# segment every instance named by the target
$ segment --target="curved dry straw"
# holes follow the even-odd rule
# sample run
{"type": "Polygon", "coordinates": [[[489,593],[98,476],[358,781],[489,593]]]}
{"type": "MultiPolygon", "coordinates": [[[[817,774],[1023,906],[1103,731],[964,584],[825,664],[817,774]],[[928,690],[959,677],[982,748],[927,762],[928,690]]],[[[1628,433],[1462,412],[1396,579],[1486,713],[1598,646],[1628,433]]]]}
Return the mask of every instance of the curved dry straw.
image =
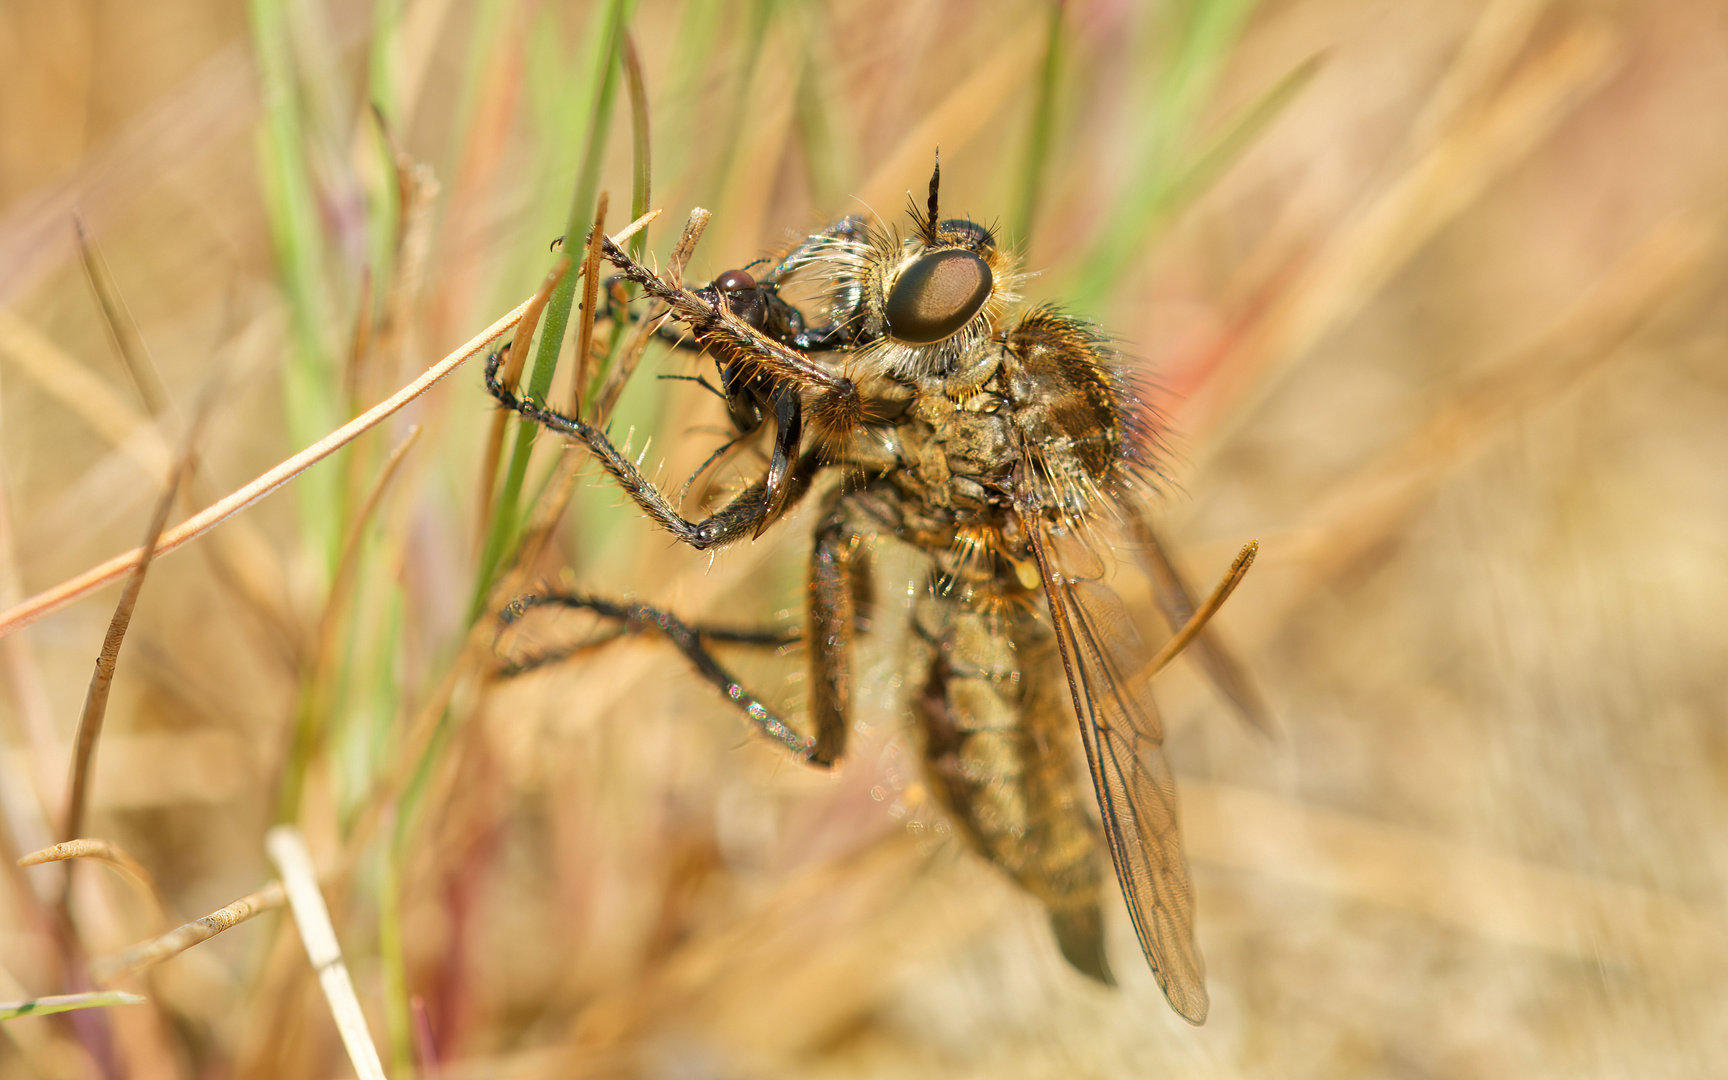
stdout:
{"type": "MultiPolygon", "coordinates": [[[[533,301],[524,301],[384,401],[178,525],[163,531],[153,551],[156,557],[167,553],[194,539],[272,493],[411,402],[517,324],[533,301]]],[[[6,635],[64,607],[127,574],[145,559],[144,547],[134,548],[21,602],[0,615],[0,636],[6,635]]]]}

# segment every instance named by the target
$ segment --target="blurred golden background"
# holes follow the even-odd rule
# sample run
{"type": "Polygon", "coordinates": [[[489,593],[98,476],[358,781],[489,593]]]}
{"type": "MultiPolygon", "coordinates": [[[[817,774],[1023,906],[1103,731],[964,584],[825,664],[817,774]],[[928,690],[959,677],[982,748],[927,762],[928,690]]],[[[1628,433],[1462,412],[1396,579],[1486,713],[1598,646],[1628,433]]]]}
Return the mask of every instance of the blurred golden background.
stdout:
{"type": "MultiPolygon", "coordinates": [[[[89,861],[16,869],[15,858],[64,838],[70,760],[93,661],[122,591],[114,585],[0,639],[0,1001],[89,989],[86,966],[266,885],[265,828],[292,819],[308,836],[362,1004],[391,1076],[454,1077],[1686,1077],[1718,1075],[1728,1047],[1728,303],[1727,10],[1707,0],[1071,0],[740,0],[736,2],[3,0],[0,15],[0,606],[11,606],[141,542],[190,433],[197,457],[168,523],[232,491],[402,385],[536,289],[586,164],[619,229],[651,176],[649,248],[663,263],[691,206],[715,213],[690,270],[701,281],[849,212],[896,220],[941,147],[945,211],[993,223],[1039,273],[1024,291],[1102,320],[1157,389],[1172,431],[1161,522],[1186,570],[1208,583],[1251,536],[1263,555],[1219,620],[1256,672],[1284,731],[1277,741],[1247,731],[1185,662],[1160,681],[1214,1008],[1199,1030],[1169,1012],[1111,895],[1112,992],[1065,967],[1035,903],[959,844],[921,786],[886,614],[864,650],[856,748],[836,776],[787,763],[661,641],[627,640],[519,680],[486,678],[494,623],[476,567],[508,567],[529,505],[555,499],[561,446],[545,438],[480,496],[494,413],[475,361],[283,491],[151,567],[119,659],[80,833],[124,850],[150,880],[89,861]],[[644,97],[620,74],[598,111],[610,18],[628,26],[644,97]]],[[[149,1003],[0,1022],[0,1076],[313,1077],[353,1074],[292,922],[274,910],[116,984],[149,1003]]],[[[733,623],[799,621],[811,509],[715,558],[677,546],[586,470],[551,541],[516,572],[733,623]]],[[[718,444],[724,411],[697,387],[654,377],[701,369],[656,347],[626,388],[612,424],[674,486],[718,444]]],[[[798,702],[797,660],[731,656],[776,701],[798,702]]],[[[907,578],[888,557],[878,578],[885,612],[907,578]]],[[[1120,590],[1157,627],[1131,569],[1120,590]]]]}

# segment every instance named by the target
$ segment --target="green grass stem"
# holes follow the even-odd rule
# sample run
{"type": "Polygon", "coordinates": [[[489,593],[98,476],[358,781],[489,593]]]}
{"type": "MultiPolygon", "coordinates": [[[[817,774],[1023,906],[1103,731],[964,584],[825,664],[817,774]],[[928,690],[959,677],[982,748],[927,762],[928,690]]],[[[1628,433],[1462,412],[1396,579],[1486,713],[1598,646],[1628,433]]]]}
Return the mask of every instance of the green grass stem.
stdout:
{"type": "MultiPolygon", "coordinates": [[[[622,59],[624,32],[634,6],[633,0],[609,0],[600,40],[596,81],[583,154],[565,227],[566,243],[575,244],[585,235],[597,201],[599,176],[622,59]]],[[[519,536],[520,498],[537,429],[533,424],[518,425],[517,435],[482,555],[470,615],[479,618],[496,573],[519,536]]],[[[529,374],[527,394],[543,400],[549,391],[570,318],[577,275],[569,274],[559,283],[547,305],[539,345],[529,374]]]]}
{"type": "Polygon", "coordinates": [[[1022,165],[1019,190],[1010,218],[1009,236],[1019,245],[1028,246],[1046,174],[1052,140],[1064,42],[1063,23],[1065,0],[1054,0],[1050,5],[1045,56],[1041,66],[1027,142],[1026,155],[1022,165]]]}

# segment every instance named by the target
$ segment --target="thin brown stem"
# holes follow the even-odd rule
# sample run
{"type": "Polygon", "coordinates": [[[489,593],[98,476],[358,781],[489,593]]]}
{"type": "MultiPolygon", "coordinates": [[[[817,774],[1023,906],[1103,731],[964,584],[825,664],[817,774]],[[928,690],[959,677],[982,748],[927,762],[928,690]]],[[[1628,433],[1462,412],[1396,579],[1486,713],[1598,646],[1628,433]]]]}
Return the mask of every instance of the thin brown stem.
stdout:
{"type": "Polygon", "coordinates": [[[165,902],[152,876],[145,867],[121,847],[107,840],[96,838],[81,838],[65,841],[17,858],[17,866],[27,867],[80,858],[90,859],[111,866],[150,902],[159,917],[166,911],[165,902]]]}
{"type": "Polygon", "coordinates": [[[182,925],[171,931],[113,954],[92,960],[90,966],[92,978],[98,983],[109,984],[152,967],[185,951],[193,946],[264,912],[280,908],[285,904],[286,894],[281,883],[273,881],[261,890],[237,900],[204,917],[182,925]]]}
{"type": "Polygon", "coordinates": [[[285,768],[282,775],[281,815],[287,820],[295,817],[306,771],[321,747],[327,715],[331,707],[330,692],[340,665],[340,623],[348,606],[365,531],[391,481],[422,429],[416,425],[391,453],[350,526],[317,627],[311,668],[303,682],[285,768]]]}
{"type": "Polygon", "coordinates": [[[589,234],[583,268],[583,300],[580,317],[576,355],[570,394],[571,416],[581,416],[581,401],[587,388],[596,316],[595,308],[598,299],[599,271],[604,224],[608,206],[608,193],[604,190],[599,193],[594,221],[589,234]]]}
{"type": "Polygon", "coordinates": [[[1250,541],[1240,552],[1222,579],[1207,599],[1154,657],[1146,663],[1138,674],[1139,680],[1150,680],[1174,659],[1201,632],[1242,580],[1257,555],[1259,541],[1250,541]]]}
{"type": "Polygon", "coordinates": [[[701,207],[696,207],[691,211],[683,231],[672,253],[665,275],[667,281],[675,288],[682,288],[683,275],[698,243],[712,216],[711,212],[701,207]]]}
{"type": "MultiPolygon", "coordinates": [[[[495,595],[513,596],[522,587],[524,576],[520,568],[535,566],[558,521],[562,518],[581,472],[589,460],[588,455],[564,455],[559,460],[549,488],[550,496],[542,499],[526,529],[515,562],[518,572],[508,576],[495,595]]],[[[661,301],[653,300],[596,397],[594,413],[597,421],[612,411],[653,336],[655,330],[670,312],[669,307],[661,301]]],[[[710,212],[698,207],[692,211],[671,256],[664,276],[668,282],[678,283],[711,216],[710,212]]]]}
{"type": "Polygon", "coordinates": [[[164,530],[182,477],[188,473],[192,441],[189,437],[187,450],[176,465],[158,502],[146,532],[139,559],[128,577],[99,651],[78,725],[62,834],[69,840],[82,832],[96,747],[100,737],[120,650],[141,592],[144,580],[164,530]]]}
{"type": "MultiPolygon", "coordinates": [[[[1278,729],[1272,712],[1247,666],[1214,629],[1200,632],[1188,645],[1187,654],[1205,673],[1215,687],[1231,704],[1248,724],[1267,736],[1275,736],[1278,729]]],[[[1154,601],[1173,632],[1181,630],[1194,615],[1194,607],[1189,587],[1168,554],[1166,547],[1144,514],[1134,514],[1131,520],[1131,531],[1137,543],[1139,561],[1151,581],[1154,601]]]]}
{"type": "Polygon", "coordinates": [[[83,267],[116,351],[146,410],[152,416],[161,416],[168,405],[166,392],[134,319],[114,282],[113,277],[99,248],[91,238],[81,216],[74,214],[74,227],[83,267]]]}
{"type": "Polygon", "coordinates": [[[372,267],[368,264],[362,267],[358,303],[343,375],[346,402],[351,411],[359,407],[361,388],[361,374],[370,353],[374,326],[373,311],[373,298],[374,284],[372,267]]]}

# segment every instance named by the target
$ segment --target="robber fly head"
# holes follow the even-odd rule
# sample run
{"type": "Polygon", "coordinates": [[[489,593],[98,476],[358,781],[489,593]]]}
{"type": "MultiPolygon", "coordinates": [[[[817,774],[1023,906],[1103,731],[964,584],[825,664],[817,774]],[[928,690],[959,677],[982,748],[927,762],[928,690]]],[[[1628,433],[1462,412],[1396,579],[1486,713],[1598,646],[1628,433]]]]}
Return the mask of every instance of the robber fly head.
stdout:
{"type": "Polygon", "coordinates": [[[946,375],[960,368],[997,333],[998,324],[1017,297],[1013,289],[1020,277],[1013,254],[1001,247],[991,229],[970,220],[938,216],[939,163],[931,178],[927,205],[911,207],[913,229],[906,235],[875,230],[837,239],[822,255],[831,280],[830,314],[835,323],[846,323],[863,359],[890,375],[908,378],[946,375]]]}

